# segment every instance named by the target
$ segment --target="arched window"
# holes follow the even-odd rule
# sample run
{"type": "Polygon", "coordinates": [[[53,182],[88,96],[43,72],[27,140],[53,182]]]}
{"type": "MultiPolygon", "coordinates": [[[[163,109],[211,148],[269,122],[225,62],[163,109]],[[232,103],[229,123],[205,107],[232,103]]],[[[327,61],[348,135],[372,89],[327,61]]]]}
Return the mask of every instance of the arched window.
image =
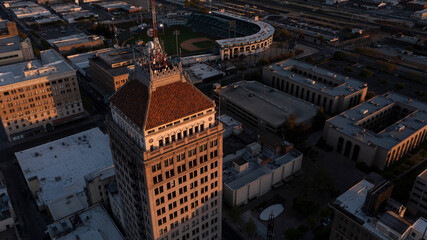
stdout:
{"type": "Polygon", "coordinates": [[[344,156],[349,157],[352,145],[351,141],[347,141],[346,144],[344,154],[344,156]]]}
{"type": "Polygon", "coordinates": [[[357,161],[360,150],[360,146],[356,144],[354,147],[353,151],[352,158],[353,161],[357,161]]]}

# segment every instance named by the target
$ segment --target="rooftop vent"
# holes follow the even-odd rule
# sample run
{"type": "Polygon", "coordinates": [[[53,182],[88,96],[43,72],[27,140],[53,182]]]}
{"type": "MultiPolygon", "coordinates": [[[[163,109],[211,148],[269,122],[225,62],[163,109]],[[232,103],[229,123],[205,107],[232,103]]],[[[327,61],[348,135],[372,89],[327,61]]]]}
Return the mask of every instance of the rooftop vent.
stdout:
{"type": "Polygon", "coordinates": [[[398,124],[395,128],[396,131],[400,131],[399,132],[404,130],[405,129],[405,125],[401,124],[398,124]]]}
{"type": "Polygon", "coordinates": [[[368,113],[368,109],[361,109],[360,112],[362,114],[367,114],[368,113]]]}
{"type": "Polygon", "coordinates": [[[316,83],[315,81],[310,79],[306,79],[306,83],[313,85],[316,83]]]}

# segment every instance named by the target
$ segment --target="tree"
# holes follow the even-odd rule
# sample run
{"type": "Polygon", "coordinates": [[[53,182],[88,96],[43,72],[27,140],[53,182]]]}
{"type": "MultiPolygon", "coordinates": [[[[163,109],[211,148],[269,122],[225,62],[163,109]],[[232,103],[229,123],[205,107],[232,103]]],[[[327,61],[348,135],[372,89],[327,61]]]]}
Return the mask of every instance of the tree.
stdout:
{"type": "Polygon", "coordinates": [[[372,76],[373,74],[374,73],[370,71],[364,68],[365,69],[362,69],[359,75],[362,77],[367,78],[372,76]]]}
{"type": "Polygon", "coordinates": [[[234,222],[238,222],[240,218],[241,213],[240,208],[235,205],[234,205],[232,209],[230,210],[229,215],[232,221],[234,222]]]}
{"type": "Polygon", "coordinates": [[[318,130],[323,128],[324,126],[325,121],[329,118],[328,117],[324,111],[324,109],[323,107],[319,107],[316,115],[313,119],[312,129],[314,130],[318,130]]]}
{"type": "Polygon", "coordinates": [[[345,58],[345,53],[341,51],[336,51],[333,56],[334,59],[337,60],[344,60],[345,58]]]}
{"type": "Polygon", "coordinates": [[[254,223],[252,219],[251,219],[243,226],[243,230],[248,234],[248,236],[252,238],[252,236],[256,233],[257,227],[255,223],[254,223]]]}

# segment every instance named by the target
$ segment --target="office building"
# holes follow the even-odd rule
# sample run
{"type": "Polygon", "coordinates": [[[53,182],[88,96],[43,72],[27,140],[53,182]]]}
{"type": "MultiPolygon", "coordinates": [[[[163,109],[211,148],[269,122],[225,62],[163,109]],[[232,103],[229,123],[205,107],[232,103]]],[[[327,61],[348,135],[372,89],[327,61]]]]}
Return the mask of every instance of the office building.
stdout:
{"type": "Polygon", "coordinates": [[[102,95],[111,95],[115,92],[128,81],[129,75],[134,66],[135,61],[140,60],[142,56],[142,52],[139,49],[123,48],[110,51],[103,52],[97,53],[96,57],[89,59],[89,64],[90,68],[88,72],[89,77],[92,79],[98,90],[102,95]]]}
{"type": "Polygon", "coordinates": [[[116,92],[110,99],[111,113],[106,122],[109,133],[116,173],[117,182],[128,239],[134,240],[145,239],[221,239],[222,179],[222,125],[215,120],[215,103],[186,80],[181,67],[164,62],[159,42],[155,37],[154,48],[148,49],[151,54],[144,57],[135,67],[135,72],[131,80],[116,92]],[[155,57],[157,61],[151,62],[150,57],[155,57]]]}
{"type": "Polygon", "coordinates": [[[85,116],[79,89],[75,70],[54,50],[41,51],[41,59],[30,62],[23,62],[0,67],[0,118],[9,141],[17,140],[34,134],[41,131],[52,130],[55,126],[78,119],[85,116]]]}
{"type": "Polygon", "coordinates": [[[29,38],[23,39],[18,35],[18,31],[15,22],[10,22],[6,20],[0,20],[0,66],[29,60],[34,59],[34,56],[32,47],[31,42],[29,38]]]}
{"type": "Polygon", "coordinates": [[[407,206],[409,212],[414,215],[419,216],[427,217],[427,169],[422,172],[422,173],[418,175],[414,183],[413,187],[411,191],[409,200],[407,206]]]}
{"type": "Polygon", "coordinates": [[[278,143],[283,146],[283,151],[276,153],[274,148],[270,149],[267,145],[262,145],[256,142],[250,144],[233,154],[224,157],[223,183],[224,195],[224,202],[231,207],[246,204],[252,199],[262,196],[274,188],[279,187],[283,182],[288,181],[301,169],[303,154],[297,150],[293,149],[293,145],[287,142],[283,141],[278,143]]]}
{"type": "Polygon", "coordinates": [[[393,186],[390,182],[384,181],[376,184],[364,179],[358,183],[341,195],[333,202],[330,205],[334,212],[334,219],[329,240],[352,240],[356,239],[371,240],[388,240],[392,239],[399,240],[425,240],[425,230],[427,226],[427,221],[423,218],[419,218],[414,222],[405,216],[405,212],[406,208],[390,198],[393,186]]]}
{"type": "Polygon", "coordinates": [[[104,37],[102,36],[93,35],[89,36],[85,34],[77,34],[64,37],[59,37],[61,38],[47,40],[52,47],[58,51],[61,55],[67,55],[75,53],[79,50],[86,50],[98,48],[102,48],[104,45],[104,37]]]}
{"type": "Polygon", "coordinates": [[[393,92],[389,92],[372,99],[327,120],[325,124],[323,138],[330,145],[339,153],[355,161],[364,163],[368,166],[374,166],[382,170],[399,160],[407,153],[411,151],[419,145],[426,139],[427,134],[427,104],[393,92]]]}
{"type": "Polygon", "coordinates": [[[108,210],[110,208],[110,204],[109,200],[108,189],[110,183],[115,182],[115,175],[114,166],[112,165],[102,169],[98,169],[84,176],[85,184],[85,189],[90,205],[94,205],[98,203],[102,203],[108,210]]]}
{"type": "MultiPolygon", "coordinates": [[[[69,215],[79,211],[88,207],[91,202],[101,201],[92,197],[101,194],[92,194],[87,197],[85,176],[99,170],[110,167],[113,163],[107,135],[101,132],[99,128],[94,128],[89,130],[19,152],[14,153],[22,170],[23,175],[40,211],[45,209],[55,221],[69,215]]],[[[90,194],[95,190],[89,189],[90,194]]],[[[103,185],[100,190],[103,190],[103,185]]]]}
{"type": "Polygon", "coordinates": [[[58,220],[48,226],[47,231],[52,240],[57,240],[124,240],[125,239],[102,205],[99,204],[58,220]]]}
{"type": "Polygon", "coordinates": [[[338,74],[329,71],[304,62],[290,59],[263,68],[262,81],[266,84],[279,90],[307,101],[324,108],[327,113],[338,113],[355,106],[364,101],[367,91],[367,84],[361,81],[338,74]]]}
{"type": "Polygon", "coordinates": [[[262,132],[268,131],[274,133],[279,133],[284,130],[284,126],[287,118],[296,116],[296,123],[310,123],[316,114],[318,107],[310,103],[265,85],[256,81],[240,81],[240,82],[222,87],[217,85],[213,92],[215,100],[221,105],[221,110],[226,112],[237,119],[252,126],[262,132]]]}

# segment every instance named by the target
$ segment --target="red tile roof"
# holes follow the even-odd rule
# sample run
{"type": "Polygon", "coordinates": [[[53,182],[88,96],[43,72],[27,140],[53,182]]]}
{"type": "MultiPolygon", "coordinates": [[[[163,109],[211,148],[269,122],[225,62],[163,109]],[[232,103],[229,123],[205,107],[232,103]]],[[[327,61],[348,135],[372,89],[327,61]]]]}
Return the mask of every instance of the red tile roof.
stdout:
{"type": "Polygon", "coordinates": [[[111,98],[111,102],[127,116],[131,120],[143,130],[145,125],[145,130],[151,129],[197,113],[210,108],[214,107],[213,102],[188,82],[176,82],[156,88],[151,94],[149,101],[148,98],[148,91],[147,87],[137,80],[133,80],[126,84],[111,98]],[[144,118],[148,107],[147,119],[144,118]]]}

